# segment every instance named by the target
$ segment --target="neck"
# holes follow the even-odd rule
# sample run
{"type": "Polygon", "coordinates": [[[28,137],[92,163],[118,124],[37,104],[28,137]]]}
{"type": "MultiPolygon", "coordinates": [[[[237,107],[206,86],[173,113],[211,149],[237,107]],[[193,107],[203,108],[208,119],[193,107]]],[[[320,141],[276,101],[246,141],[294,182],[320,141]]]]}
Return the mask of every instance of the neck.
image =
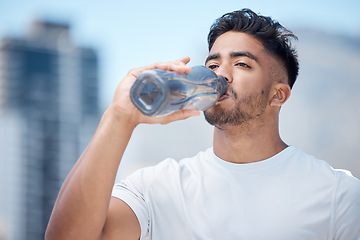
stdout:
{"type": "Polygon", "coordinates": [[[245,124],[238,126],[227,126],[220,128],[215,128],[214,133],[214,153],[220,158],[227,161],[235,163],[250,163],[264,160],[273,156],[285,149],[287,146],[280,138],[278,127],[278,119],[272,123],[268,122],[251,126],[251,124],[245,124]]]}

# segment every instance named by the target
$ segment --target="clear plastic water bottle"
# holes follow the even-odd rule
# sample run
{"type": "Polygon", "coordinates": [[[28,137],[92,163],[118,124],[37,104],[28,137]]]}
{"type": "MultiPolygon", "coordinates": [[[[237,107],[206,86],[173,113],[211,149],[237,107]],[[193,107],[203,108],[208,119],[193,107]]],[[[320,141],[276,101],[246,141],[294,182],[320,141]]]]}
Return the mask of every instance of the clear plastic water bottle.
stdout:
{"type": "Polygon", "coordinates": [[[204,66],[195,66],[189,74],[181,74],[173,72],[155,69],[153,70],[146,70],[140,73],[133,85],[130,91],[130,97],[133,103],[144,115],[151,116],[163,116],[182,109],[196,109],[202,111],[206,110],[214,105],[221,95],[225,94],[227,90],[227,81],[224,77],[216,75],[213,71],[204,66]]]}

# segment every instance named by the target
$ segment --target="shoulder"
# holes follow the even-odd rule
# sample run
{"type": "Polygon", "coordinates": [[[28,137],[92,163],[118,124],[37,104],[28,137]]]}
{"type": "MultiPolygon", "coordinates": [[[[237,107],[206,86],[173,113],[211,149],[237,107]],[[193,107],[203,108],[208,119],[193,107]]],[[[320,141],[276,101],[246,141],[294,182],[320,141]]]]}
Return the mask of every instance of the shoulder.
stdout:
{"type": "MultiPolygon", "coordinates": [[[[359,218],[360,220],[360,180],[351,175],[349,171],[338,169],[339,170],[335,170],[339,180],[338,182],[336,198],[336,203],[345,202],[343,201],[349,202],[358,208],[358,212],[359,218]]],[[[349,207],[351,206],[346,206],[349,207]]]]}
{"type": "Polygon", "coordinates": [[[292,154],[291,161],[293,165],[306,173],[310,173],[319,177],[326,181],[332,180],[335,185],[337,193],[340,194],[344,192],[350,191],[359,196],[360,192],[360,180],[353,176],[350,171],[342,169],[334,169],[328,162],[319,159],[310,154],[306,153],[299,149],[291,146],[292,154]]]}
{"type": "Polygon", "coordinates": [[[302,150],[292,147],[291,168],[295,170],[291,172],[293,173],[296,171],[302,172],[302,176],[305,177],[304,181],[308,182],[317,194],[325,192],[328,199],[331,199],[332,205],[331,211],[333,227],[334,239],[360,239],[360,180],[353,176],[349,171],[341,169],[335,169],[328,163],[302,151],[302,150]]]}
{"type": "Polygon", "coordinates": [[[338,184],[344,174],[347,175],[351,175],[349,171],[338,169],[334,169],[326,160],[322,160],[295,147],[291,147],[292,149],[292,164],[306,173],[315,175],[324,180],[328,181],[333,180],[335,184],[338,184]]]}
{"type": "Polygon", "coordinates": [[[292,174],[301,174],[301,176],[306,178],[306,182],[310,183],[314,187],[321,189],[331,189],[337,200],[339,196],[347,192],[352,192],[351,195],[355,194],[359,200],[360,188],[360,180],[351,175],[349,171],[341,169],[336,169],[332,167],[329,163],[323,160],[317,158],[294,147],[292,147],[291,159],[288,164],[292,174]]]}

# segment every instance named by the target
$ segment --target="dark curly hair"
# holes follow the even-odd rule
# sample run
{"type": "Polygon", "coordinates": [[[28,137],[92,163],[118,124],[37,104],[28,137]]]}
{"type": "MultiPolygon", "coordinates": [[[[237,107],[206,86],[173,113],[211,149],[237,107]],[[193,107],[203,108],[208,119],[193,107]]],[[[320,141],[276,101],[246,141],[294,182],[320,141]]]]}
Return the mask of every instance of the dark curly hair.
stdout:
{"type": "Polygon", "coordinates": [[[297,37],[290,31],[277,22],[268,17],[259,15],[249,9],[244,9],[232,12],[225,14],[214,22],[210,29],[208,37],[208,46],[210,51],[216,39],[221,35],[229,31],[234,31],[246,33],[258,39],[269,52],[279,58],[284,64],[287,70],[288,76],[288,82],[291,88],[293,87],[299,72],[299,65],[296,50],[291,45],[290,38],[297,40],[297,37]]]}

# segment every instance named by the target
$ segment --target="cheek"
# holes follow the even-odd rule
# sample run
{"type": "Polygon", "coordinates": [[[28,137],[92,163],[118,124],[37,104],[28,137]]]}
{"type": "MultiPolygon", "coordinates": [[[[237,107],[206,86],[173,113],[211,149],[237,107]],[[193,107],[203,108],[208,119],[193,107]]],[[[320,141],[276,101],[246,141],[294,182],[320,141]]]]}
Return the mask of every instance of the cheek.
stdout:
{"type": "Polygon", "coordinates": [[[235,92],[236,92],[240,95],[247,95],[250,93],[254,92],[258,92],[264,89],[267,84],[267,80],[264,77],[262,73],[253,71],[245,71],[238,75],[237,79],[233,81],[232,86],[235,92]]]}

